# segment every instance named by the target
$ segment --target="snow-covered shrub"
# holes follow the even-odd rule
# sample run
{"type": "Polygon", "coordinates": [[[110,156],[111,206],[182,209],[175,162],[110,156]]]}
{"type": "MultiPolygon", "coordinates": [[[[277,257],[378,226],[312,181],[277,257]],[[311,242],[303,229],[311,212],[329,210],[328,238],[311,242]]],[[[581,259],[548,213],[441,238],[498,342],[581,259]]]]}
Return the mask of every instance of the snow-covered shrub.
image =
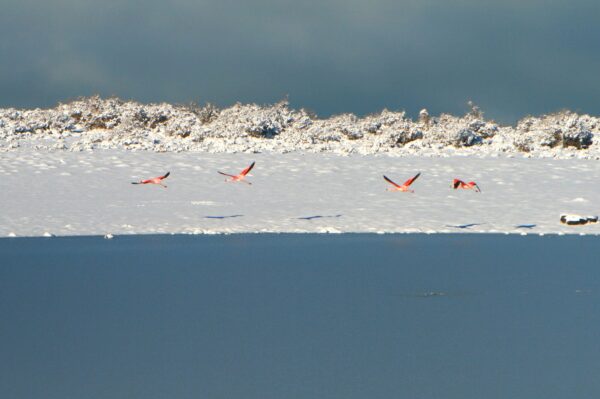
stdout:
{"type": "Polygon", "coordinates": [[[447,114],[443,114],[436,118],[431,118],[428,126],[424,126],[424,142],[432,146],[468,147],[483,143],[483,139],[493,137],[497,128],[495,124],[475,119],[469,114],[463,117],[457,117],[447,114]]]}
{"type": "Polygon", "coordinates": [[[385,127],[382,131],[382,135],[385,135],[390,146],[393,147],[400,147],[406,144],[419,139],[423,139],[423,132],[415,128],[406,128],[402,129],[391,127],[385,127]]]}
{"type": "Polygon", "coordinates": [[[527,153],[535,149],[535,142],[532,135],[524,133],[517,135],[513,135],[513,142],[512,140],[513,145],[519,152],[523,152],[527,153]]]}
{"type": "Polygon", "coordinates": [[[593,144],[594,130],[598,131],[599,124],[598,119],[587,115],[580,115],[565,111],[540,117],[527,117],[520,120],[516,127],[516,131],[531,136],[535,146],[558,147],[556,146],[569,147],[574,147],[578,149],[583,149],[587,148],[593,144]]]}
{"type": "Polygon", "coordinates": [[[500,126],[483,118],[483,113],[471,103],[471,111],[462,116],[443,114],[436,117],[423,110],[416,121],[406,117],[405,113],[387,110],[362,117],[351,114],[343,114],[321,119],[307,111],[290,109],[286,100],[273,105],[239,104],[220,110],[210,104],[201,107],[197,105],[145,104],[111,98],[90,97],[81,99],[49,109],[18,110],[14,109],[0,109],[0,151],[7,151],[18,147],[22,144],[36,148],[80,150],[114,148],[161,151],[272,151],[285,152],[297,150],[368,154],[386,152],[401,154],[438,153],[444,150],[493,153],[529,152],[536,156],[558,156],[585,149],[585,156],[600,157],[600,147],[594,143],[594,135],[600,132],[600,119],[593,116],[564,112],[536,117],[525,117],[515,126],[500,126]]]}
{"type": "Polygon", "coordinates": [[[476,119],[469,122],[468,129],[472,131],[476,134],[482,138],[490,138],[494,136],[499,131],[498,125],[492,122],[476,119]]]}
{"type": "Polygon", "coordinates": [[[283,101],[272,106],[260,106],[255,104],[243,105],[239,103],[229,108],[222,110],[211,124],[220,127],[225,130],[230,134],[245,135],[260,138],[272,138],[280,133],[290,124],[294,121],[294,117],[293,112],[289,110],[287,101],[283,101]]]}
{"type": "Polygon", "coordinates": [[[430,116],[427,110],[428,109],[422,109],[419,113],[419,117],[418,119],[419,123],[423,124],[424,125],[428,125],[430,121],[430,116]]]}
{"type": "Polygon", "coordinates": [[[593,134],[589,131],[584,128],[580,130],[571,130],[563,133],[562,138],[563,142],[563,146],[567,147],[570,146],[576,147],[578,149],[583,149],[587,148],[592,145],[593,141],[593,134]]]}
{"type": "Polygon", "coordinates": [[[337,132],[342,136],[350,140],[357,140],[362,138],[366,132],[363,125],[359,123],[359,119],[353,114],[341,114],[330,119],[331,123],[329,124],[328,128],[337,132]]]}
{"type": "Polygon", "coordinates": [[[482,140],[482,137],[470,129],[462,129],[458,131],[454,137],[455,140],[454,143],[455,146],[460,147],[464,146],[468,147],[472,146],[476,144],[481,144],[482,140]]]}
{"type": "Polygon", "coordinates": [[[218,117],[220,111],[217,107],[210,103],[206,103],[204,107],[200,108],[196,113],[201,123],[204,124],[210,123],[218,117]]]}
{"type": "Polygon", "coordinates": [[[76,101],[67,105],[71,112],[69,115],[76,124],[81,126],[86,130],[90,130],[101,129],[108,130],[116,128],[120,123],[120,118],[123,112],[124,101],[116,98],[102,99],[98,96],[93,97],[85,98],[76,101]]]}
{"type": "Polygon", "coordinates": [[[379,142],[384,142],[391,148],[401,147],[410,142],[424,138],[423,137],[422,127],[405,117],[405,112],[396,112],[387,110],[383,110],[381,113],[368,116],[363,119],[361,125],[363,131],[371,134],[375,134],[383,136],[384,140],[379,142]]]}

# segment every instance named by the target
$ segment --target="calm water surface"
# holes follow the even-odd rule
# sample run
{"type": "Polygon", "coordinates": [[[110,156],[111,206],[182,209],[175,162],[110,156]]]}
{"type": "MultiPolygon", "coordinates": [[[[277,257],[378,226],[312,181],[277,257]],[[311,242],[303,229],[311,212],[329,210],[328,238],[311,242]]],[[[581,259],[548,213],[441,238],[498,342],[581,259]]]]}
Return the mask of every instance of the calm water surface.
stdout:
{"type": "Polygon", "coordinates": [[[334,235],[239,235],[206,237],[165,236],[98,238],[0,239],[0,398],[73,398],[257,398],[585,398],[600,397],[600,260],[600,239],[592,237],[533,237],[481,235],[334,235]]]}

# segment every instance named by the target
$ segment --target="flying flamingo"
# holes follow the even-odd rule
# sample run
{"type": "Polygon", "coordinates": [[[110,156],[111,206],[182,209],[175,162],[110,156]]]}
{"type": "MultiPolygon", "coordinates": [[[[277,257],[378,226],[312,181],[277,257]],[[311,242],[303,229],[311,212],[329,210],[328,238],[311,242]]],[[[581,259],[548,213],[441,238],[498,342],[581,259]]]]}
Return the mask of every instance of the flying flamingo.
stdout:
{"type": "Polygon", "coordinates": [[[402,185],[399,185],[394,182],[390,179],[384,175],[383,177],[386,181],[392,185],[393,185],[393,188],[388,188],[387,191],[396,191],[409,192],[414,193],[414,190],[410,190],[409,187],[420,175],[420,172],[413,177],[404,182],[402,185]]]}
{"type": "Polygon", "coordinates": [[[230,177],[230,179],[226,179],[226,181],[233,182],[243,182],[248,184],[251,185],[252,183],[246,181],[245,178],[255,165],[255,162],[252,162],[252,164],[246,168],[237,175],[233,175],[218,171],[219,174],[230,177]]]}
{"type": "Polygon", "coordinates": [[[472,189],[477,192],[481,192],[481,190],[478,185],[474,181],[468,182],[466,183],[458,179],[454,179],[452,187],[455,189],[459,188],[464,189],[472,189]]]}
{"type": "Polygon", "coordinates": [[[170,174],[168,171],[165,175],[137,182],[133,182],[130,184],[157,184],[165,188],[167,188],[167,186],[162,183],[162,180],[166,179],[170,174]]]}

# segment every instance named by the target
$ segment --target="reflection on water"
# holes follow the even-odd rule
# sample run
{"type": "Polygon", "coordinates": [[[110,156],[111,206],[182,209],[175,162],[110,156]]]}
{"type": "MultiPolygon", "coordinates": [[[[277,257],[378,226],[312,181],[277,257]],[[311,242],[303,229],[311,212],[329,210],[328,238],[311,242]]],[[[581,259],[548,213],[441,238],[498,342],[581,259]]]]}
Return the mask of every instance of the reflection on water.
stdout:
{"type": "Polygon", "coordinates": [[[0,396],[8,398],[311,398],[588,398],[600,395],[600,347],[598,343],[600,286],[598,237],[531,237],[487,235],[235,235],[203,237],[163,236],[99,238],[1,239],[0,244],[0,396]]]}

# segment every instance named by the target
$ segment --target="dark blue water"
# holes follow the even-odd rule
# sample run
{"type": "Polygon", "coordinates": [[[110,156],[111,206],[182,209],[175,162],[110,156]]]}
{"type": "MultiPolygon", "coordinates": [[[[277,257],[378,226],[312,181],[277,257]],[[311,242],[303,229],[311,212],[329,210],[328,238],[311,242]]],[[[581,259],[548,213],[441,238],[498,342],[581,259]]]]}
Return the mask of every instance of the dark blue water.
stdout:
{"type": "Polygon", "coordinates": [[[600,239],[591,237],[533,237],[481,235],[334,235],[238,235],[207,237],[166,236],[99,238],[0,239],[0,398],[141,398],[274,398],[591,398],[600,396],[600,307],[600,239]]]}

